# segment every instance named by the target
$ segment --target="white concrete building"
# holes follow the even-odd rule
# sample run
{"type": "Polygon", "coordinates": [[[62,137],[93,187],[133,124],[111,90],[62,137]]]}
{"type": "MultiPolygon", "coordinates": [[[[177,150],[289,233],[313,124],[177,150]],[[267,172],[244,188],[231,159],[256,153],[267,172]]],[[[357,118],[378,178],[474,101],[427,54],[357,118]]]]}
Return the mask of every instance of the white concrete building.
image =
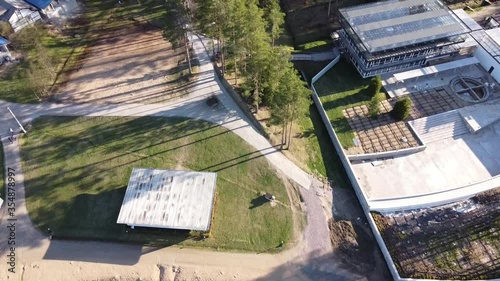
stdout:
{"type": "Polygon", "coordinates": [[[474,56],[478,59],[480,63],[491,75],[497,82],[500,82],[500,28],[494,28],[494,29],[474,31],[470,35],[477,41],[479,45],[474,54],[474,56]]]}
{"type": "Polygon", "coordinates": [[[117,221],[118,224],[125,224],[132,227],[147,227],[207,231],[210,229],[215,193],[217,174],[208,172],[182,171],[134,168],[132,172],[117,221]]]}

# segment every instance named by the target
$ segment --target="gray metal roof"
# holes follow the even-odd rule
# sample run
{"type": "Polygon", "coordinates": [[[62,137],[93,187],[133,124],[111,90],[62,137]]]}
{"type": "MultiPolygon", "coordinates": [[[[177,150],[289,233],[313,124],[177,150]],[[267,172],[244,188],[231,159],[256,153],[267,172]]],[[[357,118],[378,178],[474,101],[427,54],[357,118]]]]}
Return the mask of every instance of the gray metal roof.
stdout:
{"type": "Polygon", "coordinates": [[[483,30],[479,30],[469,33],[485,51],[489,54],[500,64],[500,28],[493,28],[495,29],[483,30]]]}
{"type": "Polygon", "coordinates": [[[181,229],[205,231],[209,230],[210,226],[217,174],[208,172],[181,171],[134,168],[131,175],[118,218],[117,223],[132,226],[181,229]]]}
{"type": "Polygon", "coordinates": [[[480,30],[484,29],[466,12],[462,9],[456,9],[452,11],[471,31],[480,30]]]}
{"type": "Polygon", "coordinates": [[[349,24],[355,33],[369,52],[377,52],[416,44],[463,34],[469,31],[467,27],[439,0],[391,0],[373,3],[339,9],[339,11],[343,17],[349,24]]]}

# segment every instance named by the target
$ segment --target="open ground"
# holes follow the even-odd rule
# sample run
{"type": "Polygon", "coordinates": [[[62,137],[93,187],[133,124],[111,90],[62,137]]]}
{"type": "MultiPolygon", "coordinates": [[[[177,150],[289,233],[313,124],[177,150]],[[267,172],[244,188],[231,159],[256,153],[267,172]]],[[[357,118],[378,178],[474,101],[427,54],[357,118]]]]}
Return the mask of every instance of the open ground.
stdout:
{"type": "MultiPolygon", "coordinates": [[[[275,255],[263,254],[242,254],[222,253],[170,247],[160,249],[98,242],[50,241],[43,235],[34,229],[25,209],[22,170],[19,160],[19,151],[16,144],[10,145],[4,138],[7,165],[20,171],[17,180],[18,191],[16,200],[18,224],[17,237],[18,268],[24,268],[23,272],[18,270],[14,278],[22,278],[26,280],[103,280],[110,277],[119,280],[127,280],[131,278],[149,280],[167,280],[175,275],[188,280],[206,279],[219,280],[332,280],[378,280],[387,279],[383,264],[360,275],[351,266],[342,262],[337,251],[332,251],[325,213],[331,213],[331,207],[322,207],[318,195],[326,196],[330,191],[319,188],[309,176],[292,164],[249,125],[244,116],[221,86],[214,74],[203,45],[208,45],[209,40],[205,38],[195,41],[194,48],[201,62],[200,71],[207,75],[203,88],[191,88],[190,97],[166,104],[144,105],[135,104],[121,105],[109,105],[87,104],[73,105],[44,103],[36,105],[25,105],[0,102],[4,107],[9,106],[18,116],[22,123],[26,124],[38,116],[47,115],[77,116],[81,115],[132,116],[181,116],[205,120],[219,124],[229,129],[253,145],[277,169],[284,172],[301,186],[300,193],[307,211],[307,222],[300,246],[275,255]],[[214,110],[207,107],[203,99],[212,94],[217,94],[223,106],[214,110]]],[[[8,131],[9,126],[16,128],[15,122],[10,115],[1,115],[0,131],[8,131]]],[[[334,201],[346,200],[337,207],[343,212],[352,207],[355,197],[346,197],[336,196],[334,201]]],[[[0,277],[5,279],[11,277],[6,271],[1,271],[0,277]]],[[[355,215],[351,214],[341,219],[355,219],[355,215]]],[[[0,244],[3,252],[7,244],[2,240],[0,244]]]]}
{"type": "Polygon", "coordinates": [[[280,241],[288,243],[292,236],[292,209],[285,186],[270,168],[260,152],[252,148],[231,132],[205,122],[193,120],[144,117],[140,118],[79,118],[45,117],[34,122],[31,134],[22,139],[22,153],[28,211],[33,222],[42,232],[50,227],[56,237],[135,242],[158,246],[179,245],[260,252],[281,250],[280,241]],[[131,171],[133,167],[217,172],[217,193],[210,238],[190,237],[188,231],[165,231],[129,230],[123,225],[115,224],[131,171]],[[269,192],[277,198],[277,203],[272,205],[260,195],[264,192],[269,192]]]}
{"type": "Polygon", "coordinates": [[[63,102],[160,102],[184,94],[183,89],[176,89],[177,83],[181,80],[177,73],[178,65],[182,65],[184,53],[172,50],[170,44],[162,38],[161,30],[154,26],[137,23],[125,29],[123,27],[109,28],[101,31],[101,37],[86,49],[86,57],[81,61],[79,69],[70,74],[63,85],[59,88],[56,99],[63,102]]]}
{"type": "MultiPolygon", "coordinates": [[[[62,241],[48,241],[37,232],[30,229],[29,219],[23,213],[26,232],[20,231],[20,254],[23,267],[23,280],[75,280],[79,279],[102,280],[110,276],[118,280],[138,279],[155,280],[185,279],[190,280],[206,279],[223,280],[233,279],[242,280],[332,280],[388,280],[388,276],[383,273],[385,265],[377,264],[377,270],[369,266],[362,276],[357,274],[349,260],[345,263],[341,262],[339,251],[329,252],[328,229],[324,228],[325,221],[322,207],[318,203],[318,196],[322,197],[330,191],[315,187],[309,190],[301,189],[301,195],[307,208],[308,224],[304,233],[304,248],[299,249],[295,248],[278,255],[234,255],[173,248],[161,249],[153,249],[103,243],[62,241]],[[54,268],[65,268],[63,272],[54,268]],[[294,257],[299,257],[294,261],[289,261],[294,257]],[[133,264],[133,269],[127,266],[133,264]]],[[[308,182],[310,188],[310,181],[305,180],[302,173],[282,161],[279,154],[267,145],[263,147],[261,138],[249,139],[245,136],[246,140],[257,145],[271,163],[279,169],[285,169],[287,173],[300,183],[308,182]]],[[[184,104],[184,110],[191,111],[189,117],[204,119],[213,115],[192,99],[195,87],[186,89],[190,96],[183,99],[190,99],[190,105],[184,104]]],[[[357,204],[356,199],[350,191],[340,190],[334,199],[338,210],[346,210],[357,204]],[[340,196],[347,192],[349,196],[340,196]]],[[[82,107],[67,107],[61,115],[95,114],[113,109],[84,104],[82,107]]],[[[24,121],[33,120],[32,112],[49,115],[48,107],[55,108],[52,104],[43,104],[38,107],[16,107],[16,112],[22,112],[20,118],[24,121]]],[[[95,9],[94,13],[101,13],[110,23],[124,20],[134,22],[122,13],[124,8],[116,6],[113,11],[95,9]]],[[[315,124],[307,124],[311,136],[308,141],[314,142],[317,134],[325,133],[324,128],[320,128],[315,124]]],[[[215,83],[205,83],[204,88],[208,89],[203,95],[215,93],[225,97],[225,93],[219,93],[219,86],[215,83]]],[[[153,109],[140,107],[148,114],[161,114],[172,109],[160,107],[153,109]]],[[[326,155],[331,155],[332,148],[320,141],[317,153],[327,151],[326,155]]],[[[142,79],[158,78],[145,74],[141,77],[133,77],[134,81],[120,80],[122,85],[142,79]]],[[[240,116],[234,108],[223,102],[228,109],[226,113],[229,117],[240,116]]],[[[326,165],[326,169],[321,171],[337,179],[337,172],[326,165]]],[[[86,58],[91,58],[93,45],[89,46],[82,54],[86,58]]],[[[349,216],[341,216],[337,219],[357,220],[351,212],[349,216]]],[[[109,97],[121,93],[118,89],[105,94],[109,97]]],[[[12,119],[2,124],[2,130],[12,124],[12,119]]],[[[67,73],[70,78],[78,72],[72,72],[81,66],[78,66],[67,73]]],[[[232,128],[240,135],[249,128],[240,129],[232,128]]],[[[130,16],[134,19],[143,21],[143,16],[130,16]]],[[[331,214],[331,207],[325,206],[327,214],[331,214]]],[[[127,108],[122,111],[136,112],[132,108],[127,108]]],[[[151,95],[163,97],[163,93],[154,93],[151,95]]],[[[130,1],[126,4],[137,6],[134,1],[130,1]]],[[[316,157],[316,163],[321,163],[321,157],[316,157]]],[[[165,114],[177,115],[179,111],[174,112],[165,114]]],[[[200,68],[203,72],[213,70],[200,68]]],[[[317,116],[317,112],[312,112],[311,116],[317,116]]],[[[90,4],[99,1],[86,1],[90,4]]],[[[217,122],[223,121],[216,116],[217,122]]],[[[130,39],[119,37],[124,41],[130,39]]],[[[100,32],[94,32],[97,37],[100,32]]],[[[213,81],[213,76],[207,79],[213,81]]],[[[334,231],[346,228],[340,227],[334,231]]],[[[352,236],[346,239],[354,240],[352,236]]]]}
{"type": "Polygon", "coordinates": [[[500,265],[498,261],[500,250],[499,228],[500,224],[500,188],[476,195],[471,200],[461,201],[443,206],[431,208],[383,214],[372,213],[402,277],[411,278],[427,278],[443,280],[482,279],[494,279],[500,277],[500,265]]]}
{"type": "Polygon", "coordinates": [[[83,32],[85,43],[77,67],[65,70],[67,77],[58,85],[55,99],[64,102],[97,102],[101,103],[118,102],[160,102],[176,98],[186,94],[186,89],[181,87],[189,80],[182,75],[187,68],[185,53],[182,48],[174,50],[169,42],[163,39],[161,27],[161,16],[164,12],[164,2],[156,0],[149,0],[141,5],[131,2],[125,2],[121,5],[114,6],[108,3],[91,2],[87,11],[81,15],[82,22],[76,32],[83,32]]]}

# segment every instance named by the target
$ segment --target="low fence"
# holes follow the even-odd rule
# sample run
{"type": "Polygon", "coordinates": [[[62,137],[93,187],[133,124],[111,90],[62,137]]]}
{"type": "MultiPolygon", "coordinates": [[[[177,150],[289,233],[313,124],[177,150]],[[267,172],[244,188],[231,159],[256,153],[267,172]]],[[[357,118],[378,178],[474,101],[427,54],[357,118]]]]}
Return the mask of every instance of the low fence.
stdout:
{"type": "Polygon", "coordinates": [[[248,107],[246,103],[244,102],[239,94],[235,92],[233,88],[222,75],[221,71],[215,63],[214,66],[214,70],[222,85],[245,115],[251,124],[265,137],[268,139],[270,138],[259,121],[255,117],[248,107]]]}
{"type": "Polygon", "coordinates": [[[351,161],[357,161],[368,160],[386,158],[402,156],[415,153],[420,152],[426,149],[426,145],[420,145],[420,146],[408,148],[389,151],[384,152],[372,153],[363,154],[347,155],[347,158],[351,161]]]}
{"type": "Polygon", "coordinates": [[[477,182],[451,189],[420,195],[392,198],[383,198],[372,200],[370,200],[370,204],[371,210],[379,212],[391,212],[405,210],[428,208],[438,206],[449,204],[458,201],[467,199],[472,197],[478,193],[497,188],[500,184],[500,175],[477,182]],[[454,193],[458,190],[461,190],[461,193],[454,193]],[[420,200],[421,198],[425,198],[425,200],[420,200]],[[418,203],[422,201],[426,203],[418,203]]]}
{"type": "Polygon", "coordinates": [[[334,59],[337,55],[334,48],[334,50],[326,52],[316,53],[292,53],[292,57],[291,60],[294,61],[326,61],[334,59]]]}

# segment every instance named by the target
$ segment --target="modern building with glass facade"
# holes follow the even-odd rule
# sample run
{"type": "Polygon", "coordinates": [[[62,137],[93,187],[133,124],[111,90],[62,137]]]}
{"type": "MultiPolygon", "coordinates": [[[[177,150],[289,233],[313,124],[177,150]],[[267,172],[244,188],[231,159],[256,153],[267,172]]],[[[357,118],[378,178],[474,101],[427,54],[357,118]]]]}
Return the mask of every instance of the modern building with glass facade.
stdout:
{"type": "Polygon", "coordinates": [[[339,31],[339,38],[340,46],[344,54],[346,54],[364,78],[386,73],[390,73],[424,65],[433,60],[442,59],[459,54],[460,50],[460,43],[464,42],[470,29],[458,19],[456,15],[439,0],[390,0],[339,9],[340,21],[343,29],[339,31]]]}

